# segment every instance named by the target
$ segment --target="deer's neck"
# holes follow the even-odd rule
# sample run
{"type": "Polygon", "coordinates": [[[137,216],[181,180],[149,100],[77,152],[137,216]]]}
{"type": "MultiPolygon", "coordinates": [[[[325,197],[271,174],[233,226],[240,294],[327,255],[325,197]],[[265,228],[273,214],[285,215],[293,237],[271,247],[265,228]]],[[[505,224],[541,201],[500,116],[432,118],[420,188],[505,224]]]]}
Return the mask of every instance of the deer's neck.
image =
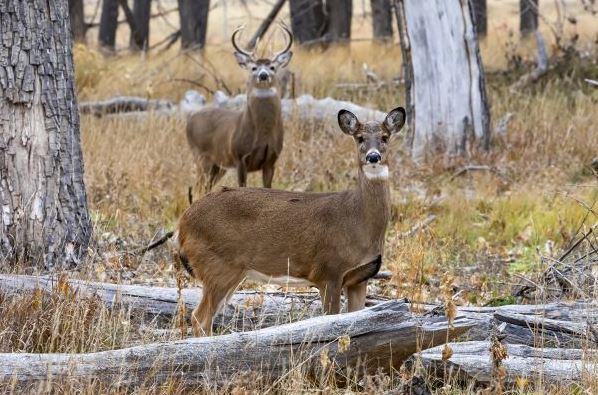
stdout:
{"type": "Polygon", "coordinates": [[[279,94],[275,88],[252,88],[248,93],[247,106],[246,110],[248,118],[251,122],[256,133],[265,134],[272,132],[279,125],[281,110],[281,103],[279,94]]]}
{"type": "Polygon", "coordinates": [[[360,167],[358,186],[355,192],[355,197],[357,201],[357,206],[362,210],[364,225],[364,230],[369,236],[370,242],[377,246],[381,250],[383,246],[385,233],[390,216],[391,205],[390,202],[390,190],[388,177],[381,177],[373,179],[366,176],[360,167]]]}

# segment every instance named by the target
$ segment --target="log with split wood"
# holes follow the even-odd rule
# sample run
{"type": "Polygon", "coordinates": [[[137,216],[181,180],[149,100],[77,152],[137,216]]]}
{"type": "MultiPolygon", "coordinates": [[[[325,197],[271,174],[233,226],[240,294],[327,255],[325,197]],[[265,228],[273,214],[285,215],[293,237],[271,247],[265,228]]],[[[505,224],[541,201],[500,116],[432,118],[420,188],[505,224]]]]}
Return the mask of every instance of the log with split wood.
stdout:
{"type": "MultiPolygon", "coordinates": [[[[562,385],[579,384],[584,377],[589,379],[598,377],[598,349],[541,348],[515,344],[506,344],[507,357],[500,362],[505,371],[504,384],[510,387],[526,382],[531,385],[538,383],[558,384],[562,385]]],[[[406,365],[421,364],[427,371],[445,383],[453,383],[457,380],[468,384],[473,381],[478,385],[487,385],[491,383],[494,376],[490,351],[491,343],[487,341],[473,341],[469,342],[447,344],[452,351],[452,356],[445,362],[442,357],[444,346],[437,347],[426,350],[410,359],[406,365]]]]}
{"type": "Polygon", "coordinates": [[[248,332],[151,344],[118,350],[84,354],[32,354],[18,353],[0,354],[0,381],[10,381],[17,389],[32,389],[49,380],[55,383],[76,380],[84,383],[91,381],[103,383],[108,389],[160,385],[174,378],[184,386],[209,385],[211,389],[216,385],[231,383],[249,373],[258,374],[265,383],[282,378],[298,365],[302,373],[317,374],[324,368],[346,372],[348,367],[363,372],[374,373],[381,369],[398,368],[403,361],[419,349],[432,347],[466,332],[474,323],[470,320],[458,317],[450,327],[445,317],[418,317],[409,312],[408,304],[401,301],[388,301],[373,307],[347,314],[322,316],[289,324],[248,332]],[[321,354],[326,352],[330,365],[321,363],[321,354]]]}

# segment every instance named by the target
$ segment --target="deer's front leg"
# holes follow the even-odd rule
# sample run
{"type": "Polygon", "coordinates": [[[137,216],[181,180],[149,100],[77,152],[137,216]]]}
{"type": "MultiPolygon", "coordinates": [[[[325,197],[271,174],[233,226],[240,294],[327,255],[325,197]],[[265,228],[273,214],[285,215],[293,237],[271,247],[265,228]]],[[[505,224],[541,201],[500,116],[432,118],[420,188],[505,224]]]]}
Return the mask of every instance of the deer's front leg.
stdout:
{"type": "Polygon", "coordinates": [[[269,164],[264,166],[262,170],[263,186],[266,188],[271,188],[274,174],[274,164],[269,164]]]}
{"type": "Polygon", "coordinates": [[[322,303],[322,310],[324,314],[336,314],[340,313],[341,301],[342,284],[338,281],[327,281],[318,287],[322,303]]]}
{"type": "Polygon", "coordinates": [[[247,174],[247,167],[245,162],[245,158],[242,158],[237,166],[237,170],[238,182],[239,187],[244,187],[246,186],[247,174]]]}

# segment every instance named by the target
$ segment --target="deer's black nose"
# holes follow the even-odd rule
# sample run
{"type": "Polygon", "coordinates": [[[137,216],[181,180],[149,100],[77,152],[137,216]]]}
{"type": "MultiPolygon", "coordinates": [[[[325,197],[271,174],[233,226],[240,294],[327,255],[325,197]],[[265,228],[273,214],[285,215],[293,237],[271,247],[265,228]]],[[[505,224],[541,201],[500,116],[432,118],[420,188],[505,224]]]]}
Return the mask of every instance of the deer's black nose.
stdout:
{"type": "Polygon", "coordinates": [[[264,72],[260,72],[258,76],[258,77],[260,81],[264,81],[268,80],[268,73],[264,72]]]}
{"type": "Polygon", "coordinates": [[[381,160],[381,156],[379,152],[374,151],[372,152],[371,152],[366,155],[366,161],[373,164],[377,163],[381,160]]]}

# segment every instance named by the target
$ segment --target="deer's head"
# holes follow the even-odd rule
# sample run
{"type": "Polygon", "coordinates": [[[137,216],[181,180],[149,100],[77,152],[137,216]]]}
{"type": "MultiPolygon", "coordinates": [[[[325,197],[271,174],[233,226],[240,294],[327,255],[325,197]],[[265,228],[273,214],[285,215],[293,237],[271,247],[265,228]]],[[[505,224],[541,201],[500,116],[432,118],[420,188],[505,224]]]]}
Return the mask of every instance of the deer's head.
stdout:
{"type": "Polygon", "coordinates": [[[243,68],[249,72],[248,84],[253,87],[265,89],[271,88],[275,86],[277,73],[279,69],[285,67],[289,62],[293,54],[290,50],[293,42],[293,38],[292,34],[286,27],[282,26],[282,28],[288,37],[287,45],[284,50],[275,54],[270,58],[256,58],[253,52],[248,52],[240,48],[236,42],[237,35],[243,28],[239,28],[232,34],[232,44],[235,49],[234,54],[239,66],[243,68]]]}
{"type": "Polygon", "coordinates": [[[388,146],[391,137],[399,132],[404,125],[406,117],[405,109],[401,107],[397,107],[389,112],[383,122],[377,122],[373,121],[361,123],[354,114],[347,110],[341,110],[338,114],[338,122],[340,127],[343,132],[353,137],[357,147],[358,159],[360,167],[366,177],[372,180],[383,180],[388,178],[388,160],[387,156],[388,146]]]}

